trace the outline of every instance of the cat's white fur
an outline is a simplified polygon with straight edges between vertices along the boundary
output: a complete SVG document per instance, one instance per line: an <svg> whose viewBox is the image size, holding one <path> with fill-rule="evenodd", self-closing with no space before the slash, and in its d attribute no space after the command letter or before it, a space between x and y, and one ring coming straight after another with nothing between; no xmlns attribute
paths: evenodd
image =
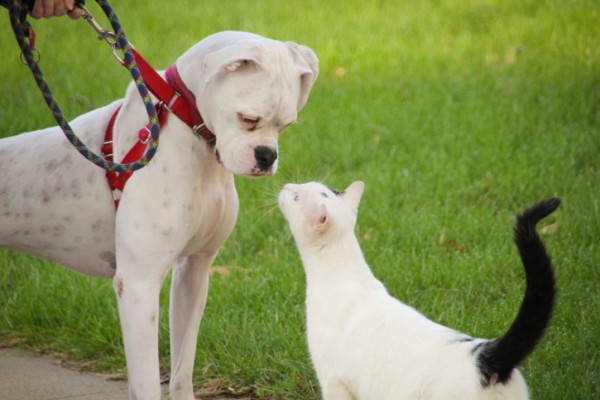
<svg viewBox="0 0 600 400"><path fill-rule="evenodd" d="M335 193L324 185L313 182L301 185L287 184L279 195L279 205L289 224L299 249L307 277L307 328L309 348L325 400L371 400L432 399L447 400L528 399L528 391L522 375L515 368L508 382L484 385L473 351L484 339L475 339L429 320L419 312L390 296L381 282L375 278L365 260L354 232L358 207L364 188L363 182L355 182L341 194Z"/></svg>

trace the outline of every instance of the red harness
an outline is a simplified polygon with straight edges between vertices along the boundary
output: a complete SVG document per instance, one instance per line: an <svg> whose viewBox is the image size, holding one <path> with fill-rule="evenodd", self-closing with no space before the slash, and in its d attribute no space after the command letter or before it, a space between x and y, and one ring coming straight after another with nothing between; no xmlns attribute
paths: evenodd
<svg viewBox="0 0 600 400"><path fill-rule="evenodd" d="M165 124L169 111L173 112L178 118L188 125L197 136L202 138L209 144L213 144L216 138L213 133L208 130L196 105L194 94L185 86L178 73L175 64L171 65L166 71L166 81L148 64L138 52L132 49L133 54L141 74L148 88L159 100L155 105L157 111L160 129ZM126 155L121 162L125 164L136 162L143 157L147 149L150 132L150 124L138 131L138 140ZM133 172L125 173L120 173L112 171L107 171L106 176L117 208L126 182L132 176ZM120 110L120 106L112 116L105 134L105 141L101 149L102 154L107 161L114 161L113 146L113 129L116 118Z"/></svg>

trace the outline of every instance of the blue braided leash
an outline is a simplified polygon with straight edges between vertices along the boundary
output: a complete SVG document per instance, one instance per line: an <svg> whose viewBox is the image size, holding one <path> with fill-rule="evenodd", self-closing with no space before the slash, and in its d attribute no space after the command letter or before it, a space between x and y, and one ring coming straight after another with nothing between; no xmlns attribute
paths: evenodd
<svg viewBox="0 0 600 400"><path fill-rule="evenodd" d="M106 170L122 173L128 173L142 168L147 165L156 153L160 128L156 110L136 63L129 43L115 13L107 0L96 0L106 15L115 33L115 41L113 51L120 50L124 53L123 63L130 72L145 105L150 123L150 138L147 152L141 159L133 163L122 164L109 161L91 151L76 135L65 118L46 81L38 64L39 58L35 55L28 39L31 25L27 22L27 10L19 0L13 0L9 7L9 13L12 28L22 53L46 102L54 117L69 141L84 157L96 165Z"/></svg>

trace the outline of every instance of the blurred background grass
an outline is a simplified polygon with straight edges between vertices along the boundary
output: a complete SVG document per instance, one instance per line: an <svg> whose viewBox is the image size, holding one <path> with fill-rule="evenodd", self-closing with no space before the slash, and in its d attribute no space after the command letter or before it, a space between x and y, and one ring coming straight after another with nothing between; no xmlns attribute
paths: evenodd
<svg viewBox="0 0 600 400"><path fill-rule="evenodd" d="M534 399L591 399L600 397L599 335L600 141L600 10L596 1L472 1L371 2L273 1L244 2L231 0L190 2L117 2L113 4L132 44L158 69L163 69L204 36L223 29L246 30L281 40L292 40L312 47L320 58L321 75L298 122L281 136L279 175L261 181L236 178L242 206L236 230L218 256L198 345L196 385L217 377L266 399L307 399L319 396L304 340L304 275L295 246L275 203L276 194L285 182L319 180L341 189L359 178L367 183L356 231L373 270L391 292L435 320L475 336L494 337L504 332L515 315L524 291L524 275L510 237L514 214L543 197L558 196L564 200L560 210L546 222L545 241L555 263L559 292L554 320L538 350L522 366ZM0 338L42 350L59 352L74 360L94 360L90 367L120 372L124 365L116 305L110 281L84 277L57 266L8 251L0 251ZM42 55L41 66L68 118L122 97L130 78L84 22L57 19L34 22ZM55 125L26 67L21 65L5 11L0 29L0 137ZM163 291L160 347L163 365L168 367L168 290ZM101 11L90 0L87 4L102 22Z"/></svg>

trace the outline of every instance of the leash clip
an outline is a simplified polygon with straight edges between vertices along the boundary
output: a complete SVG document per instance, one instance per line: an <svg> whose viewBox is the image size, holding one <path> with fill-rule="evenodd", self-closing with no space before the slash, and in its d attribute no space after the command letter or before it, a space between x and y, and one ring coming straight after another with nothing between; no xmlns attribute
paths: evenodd
<svg viewBox="0 0 600 400"><path fill-rule="evenodd" d="M82 9L82 16L85 21L93 28L97 35L98 40L104 40L111 48L114 56L119 63L123 64L125 62L118 56L117 51L118 47L115 33L111 31L104 29L96 20L93 16L83 4L76 5Z"/></svg>

